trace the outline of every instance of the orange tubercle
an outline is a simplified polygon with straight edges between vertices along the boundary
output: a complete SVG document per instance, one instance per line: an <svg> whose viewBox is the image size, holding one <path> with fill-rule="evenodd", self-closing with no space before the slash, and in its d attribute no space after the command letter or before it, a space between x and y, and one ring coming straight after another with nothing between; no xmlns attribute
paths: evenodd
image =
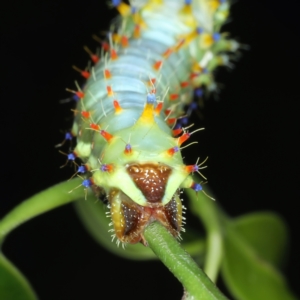
<svg viewBox="0 0 300 300"><path fill-rule="evenodd" d="M111 58L112 60L116 60L118 57L116 50L112 48L110 51L111 55Z"/></svg>
<svg viewBox="0 0 300 300"><path fill-rule="evenodd" d="M114 94L112 89L111 86L106 86L107 92L109 97L112 97Z"/></svg>
<svg viewBox="0 0 300 300"><path fill-rule="evenodd" d="M131 145L130 144L126 144L124 151L124 154L128 155L132 154L133 151Z"/></svg>
<svg viewBox="0 0 300 300"><path fill-rule="evenodd" d="M121 38L121 43L122 47L126 48L127 46L128 48L129 42L127 36L123 35Z"/></svg>
<svg viewBox="0 0 300 300"><path fill-rule="evenodd" d="M81 99L84 98L84 93L81 91L77 91L71 90L67 88L66 89L67 91L73 93L74 94Z"/></svg>
<svg viewBox="0 0 300 300"><path fill-rule="evenodd" d="M102 166L101 164L100 170L104 172L112 172L114 168L113 164L103 164Z"/></svg>
<svg viewBox="0 0 300 300"><path fill-rule="evenodd" d="M153 67L156 71L160 70L161 66L162 67L163 62L162 61L158 61L153 64Z"/></svg>
<svg viewBox="0 0 300 300"><path fill-rule="evenodd" d="M115 109L115 113L117 114L121 112L122 112L122 108L117 100L114 100L113 103Z"/></svg>
<svg viewBox="0 0 300 300"><path fill-rule="evenodd" d="M140 38L141 34L141 28L139 24L136 24L134 28L133 38L134 37L136 39Z"/></svg>
<svg viewBox="0 0 300 300"><path fill-rule="evenodd" d="M104 41L102 43L102 47L104 51L108 51L110 48L110 46L108 42Z"/></svg>
<svg viewBox="0 0 300 300"><path fill-rule="evenodd" d="M179 95L180 94L177 94L173 93L175 94L170 94L169 99L170 101L174 101L178 99Z"/></svg>
<svg viewBox="0 0 300 300"><path fill-rule="evenodd" d="M177 136L182 133L183 129L181 128L176 129L172 130L173 136Z"/></svg>
<svg viewBox="0 0 300 300"><path fill-rule="evenodd" d="M195 165L186 165L185 167L184 165L184 169L187 173L191 173L195 171Z"/></svg>
<svg viewBox="0 0 300 300"><path fill-rule="evenodd" d="M90 126L90 128L94 130L99 131L101 127L100 126L100 125L93 123L91 123Z"/></svg>
<svg viewBox="0 0 300 300"><path fill-rule="evenodd" d="M111 72L107 69L105 69L104 72L104 76L106 80L111 78L112 77Z"/></svg>
<svg viewBox="0 0 300 300"><path fill-rule="evenodd" d="M171 112L171 109L166 109L164 112L167 117Z"/></svg>
<svg viewBox="0 0 300 300"><path fill-rule="evenodd" d="M88 79L90 77L90 73L88 71L79 69L78 67L74 66L73 65L73 69L80 73L85 79Z"/></svg>
<svg viewBox="0 0 300 300"><path fill-rule="evenodd" d="M190 138L190 133L186 133L184 134L177 139L177 142L180 147L187 139L188 141L189 136Z"/></svg>
<svg viewBox="0 0 300 300"><path fill-rule="evenodd" d="M189 86L189 82L188 81L184 81L180 83L180 85L183 89L184 88Z"/></svg>
<svg viewBox="0 0 300 300"><path fill-rule="evenodd" d="M155 109L155 115L159 115L163 107L163 103L161 102L159 103L158 103Z"/></svg>
<svg viewBox="0 0 300 300"><path fill-rule="evenodd" d="M90 112L86 111L82 111L81 114L83 117L87 119L90 118L91 114Z"/></svg>
<svg viewBox="0 0 300 300"><path fill-rule="evenodd" d="M167 118L167 122L169 125L173 125L175 122L176 124L177 118L169 118L168 120Z"/></svg>
<svg viewBox="0 0 300 300"><path fill-rule="evenodd" d="M108 133L108 132L104 130L100 130L100 134L105 138L107 142L110 142L113 137L114 136Z"/></svg>
<svg viewBox="0 0 300 300"><path fill-rule="evenodd" d="M168 48L163 54L164 59L165 58L167 58L173 53L173 49L172 48Z"/></svg>
<svg viewBox="0 0 300 300"><path fill-rule="evenodd" d="M166 151L169 156L172 156L180 150L178 146L174 146L176 147L173 147L169 149Z"/></svg>
<svg viewBox="0 0 300 300"><path fill-rule="evenodd" d="M84 46L84 50L90 55L90 57L93 62L94 63L96 64L100 59L100 57L92 52L87 46Z"/></svg>
<svg viewBox="0 0 300 300"><path fill-rule="evenodd" d="M175 51L178 51L185 43L185 39L183 39L179 40L179 41L174 48Z"/></svg>

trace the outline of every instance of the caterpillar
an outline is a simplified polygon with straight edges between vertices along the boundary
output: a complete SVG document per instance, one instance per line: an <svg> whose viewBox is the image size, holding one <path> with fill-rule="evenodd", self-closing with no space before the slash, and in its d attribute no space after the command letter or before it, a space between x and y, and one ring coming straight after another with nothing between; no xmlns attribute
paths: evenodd
<svg viewBox="0 0 300 300"><path fill-rule="evenodd" d="M83 70L75 67L87 81L83 87L77 86L77 90L71 90L77 98L74 121L71 132L66 134L65 140L77 139L76 147L67 155L68 161L81 162L76 173L84 176L82 183L83 188L92 188L97 196L107 195L108 205L117 243L147 243L142 235L146 225L155 220L163 224L173 236L179 238L184 225L183 208L180 197L180 189L190 188L198 192L204 192L201 183L193 182L192 173L197 172L205 178L200 172L205 161L185 166L181 153L191 135L200 130L183 125L181 117L185 115L186 107L193 108L193 94L200 96L205 92L213 92L217 87L212 73L217 66L230 66L230 57L228 52L235 52L239 47L239 43L219 31L221 27L227 19L229 10L229 0L201 0L189 1L153 0L132 1L128 4L122 1L115 0L110 3L120 13L120 18L113 22L105 40L100 40L102 47L99 55L86 48L95 66Z"/></svg>

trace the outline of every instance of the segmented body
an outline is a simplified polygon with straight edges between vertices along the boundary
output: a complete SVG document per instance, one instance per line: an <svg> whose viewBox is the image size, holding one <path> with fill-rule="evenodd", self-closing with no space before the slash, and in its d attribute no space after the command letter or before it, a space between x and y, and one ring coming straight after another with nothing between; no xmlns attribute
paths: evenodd
<svg viewBox="0 0 300 300"><path fill-rule="evenodd" d="M227 17L229 5L227 1L215 1L205 0L189 1L153 1L135 1L136 6L131 6L119 1L113 1L113 5L117 8L121 15L119 21L112 26L112 32L108 34L108 44L103 45L107 51L102 54L100 59L91 70L82 72L88 79L83 89L76 92L79 97L72 134L77 137L77 145L72 154L83 161L86 178L82 183L86 188L91 187L97 192L106 192L108 198L115 234L120 241L127 243L145 242L143 238L144 227L154 220L160 221L174 236L178 236L182 227L182 205L178 194L179 188L192 188L198 191L202 190L201 185L192 181L190 174L199 170L198 165L186 166L183 161L179 147L191 136L188 130L175 125L177 120L184 112L184 107L192 102L194 89L206 87L207 90L215 90L215 85L212 72L218 65L226 65L230 62L226 51L234 51L239 47L236 42L219 33L219 29Z"/></svg>

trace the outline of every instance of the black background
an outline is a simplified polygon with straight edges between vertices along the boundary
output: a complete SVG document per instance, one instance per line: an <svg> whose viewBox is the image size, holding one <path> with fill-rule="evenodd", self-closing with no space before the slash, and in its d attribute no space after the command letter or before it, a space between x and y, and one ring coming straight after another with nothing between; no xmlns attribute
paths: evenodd
<svg viewBox="0 0 300 300"><path fill-rule="evenodd" d="M232 22L225 27L235 38L251 47L250 51L245 51L233 72L222 71L217 73L217 81L224 85L217 102L211 98L203 111L204 119L198 123L206 128L205 132L197 133L198 145L183 152L189 162L194 162L198 155L209 156L208 167L205 173L218 201L232 217L257 210L270 210L280 213L287 221L291 234L291 242L289 260L284 271L293 290L299 295L299 232L299 148L299 79L300 27L296 1L290 1L284 7L281 1L246 1L237 2L232 8ZM59 100L69 97L64 87L74 88L74 80L80 78L70 67L75 64L84 69L88 57L82 49L84 44L95 50L96 44L91 38L91 34L108 28L109 21L116 15L114 10L109 10L104 2L92 0L84 1L12 1L1 9L1 116L2 120L1 130L2 178L1 187L0 216L2 216L25 198L56 183L69 178L72 173L71 168L59 169L66 159L53 147L63 139L61 131L68 126L69 107L59 104ZM180 299L181 288L176 279L158 262L135 262L123 260L108 253L94 242L81 225L71 205L55 210L36 218L17 229L7 238L2 250L29 279L41 299L90 299L126 297L133 299Z"/></svg>

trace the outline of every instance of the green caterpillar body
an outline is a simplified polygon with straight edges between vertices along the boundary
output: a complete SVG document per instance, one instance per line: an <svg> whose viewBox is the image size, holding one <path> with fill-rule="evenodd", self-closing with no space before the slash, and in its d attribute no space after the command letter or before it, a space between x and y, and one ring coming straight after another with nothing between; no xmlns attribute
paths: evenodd
<svg viewBox="0 0 300 300"><path fill-rule="evenodd" d="M193 182L191 173L200 171L200 165L185 165L179 148L191 135L187 128L175 127L177 119L184 114L184 108L193 101L193 89L206 87L209 92L216 88L212 72L218 65L229 65L228 51L235 51L239 46L236 41L227 39L226 35L219 33L220 28L227 18L229 6L228 1L199 0L195 1L134 1L135 7L120 1L113 1L113 4L120 13L121 17L112 27L112 31L108 35L108 43L104 45L105 50L100 59L90 71L81 71L88 79L83 89L76 92L80 99L77 106L72 135L77 137L77 144L72 154L74 159L79 157L84 164L79 167L87 173L82 185L87 188L92 187L96 193L105 193L108 198L114 233L118 240L124 243L146 242L143 237L144 228L150 222L156 220L162 223L174 236L178 237L183 225L182 206L178 191L182 188L192 188L197 192L202 190L201 184Z"/></svg>

